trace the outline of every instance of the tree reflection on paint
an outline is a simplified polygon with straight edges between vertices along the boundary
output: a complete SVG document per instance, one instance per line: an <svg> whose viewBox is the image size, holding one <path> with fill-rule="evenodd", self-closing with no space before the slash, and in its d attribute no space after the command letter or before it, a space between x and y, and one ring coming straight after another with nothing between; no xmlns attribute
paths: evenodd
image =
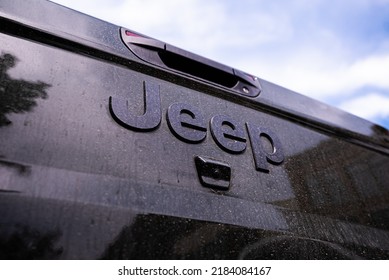
<svg viewBox="0 0 389 280"><path fill-rule="evenodd" d="M14 113L23 113L31 111L37 104L35 99L38 98L46 99L48 97L46 90L50 85L41 81L33 82L20 79L14 79L7 73L10 68L15 67L18 60L14 55L7 53L1 53L0 58L0 127L9 125L12 123L7 116L7 114Z"/></svg>
<svg viewBox="0 0 389 280"><path fill-rule="evenodd" d="M60 257L63 251L63 248L55 245L62 235L59 230L43 232L29 228L28 226L16 226L13 233L6 238L0 235L0 259L16 260L17 259L31 260L48 259L56 259Z"/></svg>

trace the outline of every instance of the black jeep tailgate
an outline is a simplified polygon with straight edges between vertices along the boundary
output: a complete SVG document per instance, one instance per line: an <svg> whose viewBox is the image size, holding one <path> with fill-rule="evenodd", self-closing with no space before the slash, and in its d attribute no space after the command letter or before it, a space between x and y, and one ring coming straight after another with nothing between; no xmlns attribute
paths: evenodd
<svg viewBox="0 0 389 280"><path fill-rule="evenodd" d="M386 129L241 71L195 55L130 30L113 25L49 2L35 1L1 1L0 9L0 258L87 259L107 258L112 259L221 259L252 258L288 259L389 258L389 135Z"/></svg>

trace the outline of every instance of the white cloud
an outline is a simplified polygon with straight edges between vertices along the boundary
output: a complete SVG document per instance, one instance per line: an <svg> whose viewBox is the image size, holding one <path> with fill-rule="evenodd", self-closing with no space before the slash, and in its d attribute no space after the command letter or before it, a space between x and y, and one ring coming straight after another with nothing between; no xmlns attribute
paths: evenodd
<svg viewBox="0 0 389 280"><path fill-rule="evenodd" d="M385 96L381 94L377 93L371 93L364 96L349 100L341 104L340 107L344 110L361 117L369 119L384 118L389 118L389 96Z"/></svg>
<svg viewBox="0 0 389 280"><path fill-rule="evenodd" d="M171 0L161 1L149 0L111 1L101 0L91 5L89 1L55 0L56 2L113 23L178 46L212 58L228 48L253 47L269 42L279 42L291 37L293 31L289 15L283 10L279 10L277 17L257 7L260 3L256 1L232 2L197 0ZM243 12L234 10L249 5Z"/></svg>
<svg viewBox="0 0 389 280"><path fill-rule="evenodd" d="M280 83L289 88L322 100L339 95L351 95L359 89L365 87L377 87L389 89L389 53L377 55L372 55L355 60L351 62L343 61L336 56L327 56L323 51L311 52L307 50L295 58L287 59L281 62L273 63L270 68L266 69L263 65L252 65L252 71L262 71L263 75L267 76L275 82Z"/></svg>

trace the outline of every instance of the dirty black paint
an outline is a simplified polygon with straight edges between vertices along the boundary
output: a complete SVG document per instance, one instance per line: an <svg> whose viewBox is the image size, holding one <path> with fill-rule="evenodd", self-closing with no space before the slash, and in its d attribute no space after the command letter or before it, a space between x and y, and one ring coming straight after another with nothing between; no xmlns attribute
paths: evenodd
<svg viewBox="0 0 389 280"><path fill-rule="evenodd" d="M3 0L0 21L0 254L0 258L55 259L317 259L389 259L389 132L383 128L260 79L262 93L256 97L247 97L203 80L148 64L131 53L121 40L119 27L86 16L48 2L30 1L19 6L17 1ZM167 116L171 104L186 104L177 113ZM195 161L196 155L206 160L200 164L200 175ZM232 172L215 172L223 166ZM214 179L210 187L204 184L206 179ZM143 115L132 108L143 109ZM191 128L194 134L186 134Z"/></svg>

